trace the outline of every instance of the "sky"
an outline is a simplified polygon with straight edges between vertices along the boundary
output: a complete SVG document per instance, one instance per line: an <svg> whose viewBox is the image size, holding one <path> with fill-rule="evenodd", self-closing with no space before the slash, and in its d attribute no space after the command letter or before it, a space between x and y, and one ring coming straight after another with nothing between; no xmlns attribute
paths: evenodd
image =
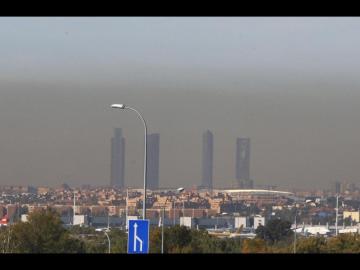
<svg viewBox="0 0 360 270"><path fill-rule="evenodd" d="M121 127L126 140L125 181L129 187L141 187L143 174L143 125L133 112L110 109L111 103L124 103L139 110L147 121L149 133L160 133L160 187L191 187L201 184L202 133L209 129L214 134L214 186L218 188L231 187L235 182L235 146L237 137L251 137L250 176L256 185L274 185L280 188L332 188L334 181L348 181L360 185L360 126L358 119L360 104L360 18L344 17L147 17L1 17L0 22L0 185L39 185L58 186L65 182L71 186L90 185L110 185L110 141L115 127Z"/></svg>

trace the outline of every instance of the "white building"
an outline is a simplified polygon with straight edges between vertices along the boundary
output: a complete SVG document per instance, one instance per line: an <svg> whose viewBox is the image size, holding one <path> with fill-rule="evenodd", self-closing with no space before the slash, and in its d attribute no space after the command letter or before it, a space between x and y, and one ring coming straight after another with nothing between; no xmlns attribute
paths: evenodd
<svg viewBox="0 0 360 270"><path fill-rule="evenodd" d="M255 216L254 219L254 228L255 230L258 226L262 225L260 226L265 226L265 217L259 217Z"/></svg>
<svg viewBox="0 0 360 270"><path fill-rule="evenodd" d="M81 225L79 226L87 225L88 223L88 219L86 215L74 215L73 220L74 218L73 223L73 225Z"/></svg>
<svg viewBox="0 0 360 270"><path fill-rule="evenodd" d="M249 217L235 217L235 229L237 229L241 227L244 228L250 227Z"/></svg>
<svg viewBox="0 0 360 270"><path fill-rule="evenodd" d="M180 217L180 226L185 226L191 228L195 227L194 226L194 219L191 217Z"/></svg>

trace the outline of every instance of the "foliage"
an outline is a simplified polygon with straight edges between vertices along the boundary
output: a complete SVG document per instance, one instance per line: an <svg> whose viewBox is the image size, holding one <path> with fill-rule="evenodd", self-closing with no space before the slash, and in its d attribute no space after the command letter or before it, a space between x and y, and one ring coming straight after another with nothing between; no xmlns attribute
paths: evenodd
<svg viewBox="0 0 360 270"><path fill-rule="evenodd" d="M326 248L326 252L333 253L360 253L360 234L355 234L349 233L347 234L341 234L336 237L332 238L329 239Z"/></svg>
<svg viewBox="0 0 360 270"><path fill-rule="evenodd" d="M243 253L264 253L268 251L268 249L264 240L259 238L254 238L256 239L244 239L243 241L243 245L241 251Z"/></svg>
<svg viewBox="0 0 360 270"><path fill-rule="evenodd" d="M300 237L297 242L296 248L296 252L299 253L323 253L325 250L327 243L325 238L321 236L312 236L310 237Z"/></svg>
<svg viewBox="0 0 360 270"><path fill-rule="evenodd" d="M192 229L182 226L173 226L175 227L164 228L164 253L232 253L241 251L240 246L242 242L238 239L220 239L210 235L204 230L198 230ZM161 228L152 228L150 232L150 253L161 253Z"/></svg>
<svg viewBox="0 0 360 270"><path fill-rule="evenodd" d="M270 245L280 241L286 240L290 238L293 234L291 230L291 222L282 220L280 219L271 219L273 220L269 220L265 226L259 226L256 230L256 237L264 240Z"/></svg>
<svg viewBox="0 0 360 270"><path fill-rule="evenodd" d="M29 215L28 222L20 222L10 226L0 228L0 252L5 253L13 252L18 253L108 253L108 240L104 232L98 232L92 227L72 226L68 229L64 228L59 216L53 209L35 211ZM268 220L267 226L259 226L256 231L257 236L253 239L227 238L219 238L212 235L205 230L190 229L183 226L164 227L164 253L293 253L293 234L290 228L290 222L277 219ZM297 253L360 253L360 234L341 234L336 237L327 238L320 236L305 237L298 235L296 249ZM111 253L127 253L127 233L119 229L113 228L108 233L111 243ZM150 227L150 253L161 253L161 227Z"/></svg>
<svg viewBox="0 0 360 270"><path fill-rule="evenodd" d="M29 215L28 222L21 222L9 227L8 229L11 234L11 244L8 251L18 253L76 253L85 251L83 243L77 239L72 238L68 231L63 226L59 215L53 210L50 209L46 210L35 211Z"/></svg>

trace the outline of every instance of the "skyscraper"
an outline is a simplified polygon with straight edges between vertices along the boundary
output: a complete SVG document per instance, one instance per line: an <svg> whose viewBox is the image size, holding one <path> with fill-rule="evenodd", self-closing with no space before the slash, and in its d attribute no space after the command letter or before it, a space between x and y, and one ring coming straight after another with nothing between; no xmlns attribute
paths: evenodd
<svg viewBox="0 0 360 270"><path fill-rule="evenodd" d="M122 131L121 128L115 128L114 131L114 136L111 140L111 185L112 187L123 188L125 185L124 179L125 161L125 139L122 135Z"/></svg>
<svg viewBox="0 0 360 270"><path fill-rule="evenodd" d="M249 176L250 162L250 138L237 138L236 145L236 178L238 182L239 187L242 188L253 188L253 183Z"/></svg>
<svg viewBox="0 0 360 270"><path fill-rule="evenodd" d="M155 133L157 134L149 134L147 137L147 187L152 190L155 190L159 188L159 134Z"/></svg>
<svg viewBox="0 0 360 270"><path fill-rule="evenodd" d="M336 194L340 194L341 192L341 183L338 181L336 181L335 184L335 192Z"/></svg>
<svg viewBox="0 0 360 270"><path fill-rule="evenodd" d="M208 130L203 134L203 138L202 167L202 182L201 187L206 188L212 189L213 187L213 134Z"/></svg>

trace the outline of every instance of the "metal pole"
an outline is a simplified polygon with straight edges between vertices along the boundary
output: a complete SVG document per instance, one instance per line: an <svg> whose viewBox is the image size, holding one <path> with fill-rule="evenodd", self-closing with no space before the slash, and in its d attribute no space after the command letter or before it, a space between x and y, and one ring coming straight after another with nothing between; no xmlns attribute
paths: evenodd
<svg viewBox="0 0 360 270"><path fill-rule="evenodd" d="M147 197L146 191L147 183L146 183L147 165L147 126L145 121L141 114L135 109L131 107L127 106L124 108L129 109L135 111L139 117L142 121L144 126L144 192L143 211L143 219L146 219L146 195Z"/></svg>
<svg viewBox="0 0 360 270"><path fill-rule="evenodd" d="M162 241L161 252L163 255L164 251L164 217L166 204L168 200L169 197L167 197L163 206L162 217L162 223L161 221L162 229Z"/></svg>
<svg viewBox="0 0 360 270"><path fill-rule="evenodd" d="M162 225L162 237L161 252L163 255L164 251L164 218L165 206L163 207L162 216L162 223L161 221Z"/></svg>
<svg viewBox="0 0 360 270"><path fill-rule="evenodd" d="M336 222L335 226L336 232L336 237L338 234L338 193L336 197L337 198L336 201Z"/></svg>
<svg viewBox="0 0 360 270"><path fill-rule="evenodd" d="M175 220L175 199L173 202L173 225L175 226L176 221Z"/></svg>
<svg viewBox="0 0 360 270"><path fill-rule="evenodd" d="M183 199L183 205L182 214L183 218L185 216L184 213L185 208L184 205L185 201Z"/></svg>
<svg viewBox="0 0 360 270"><path fill-rule="evenodd" d="M126 222L125 226L126 232L128 229L128 224L127 226L128 222L127 219L128 221L128 187L127 189L126 204L126 217L125 224Z"/></svg>
<svg viewBox="0 0 360 270"><path fill-rule="evenodd" d="M111 253L111 242L109 237L106 231L104 231L105 235L107 236L108 242L108 253Z"/></svg>
<svg viewBox="0 0 360 270"><path fill-rule="evenodd" d="M75 220L75 214L76 202L75 191L74 194L74 202L73 217L73 225L75 225L75 222L74 224Z"/></svg>
<svg viewBox="0 0 360 270"><path fill-rule="evenodd" d="M295 216L295 224L294 239L294 255L296 252L296 239L297 229L296 231L297 227L297 211L296 209Z"/></svg>

